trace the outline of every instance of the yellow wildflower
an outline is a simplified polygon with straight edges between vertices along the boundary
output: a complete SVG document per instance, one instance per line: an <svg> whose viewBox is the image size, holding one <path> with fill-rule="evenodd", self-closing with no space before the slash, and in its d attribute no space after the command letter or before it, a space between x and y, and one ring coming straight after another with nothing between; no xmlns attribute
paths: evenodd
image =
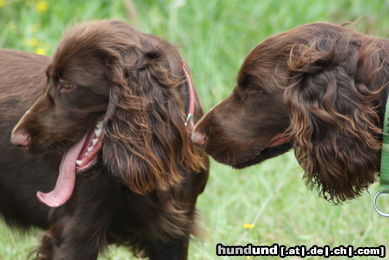
<svg viewBox="0 0 389 260"><path fill-rule="evenodd" d="M254 228L254 225L252 224L244 224L243 227L245 229L250 229Z"/></svg>
<svg viewBox="0 0 389 260"><path fill-rule="evenodd" d="M6 5L7 1L5 0L0 0L0 8Z"/></svg>
<svg viewBox="0 0 389 260"><path fill-rule="evenodd" d="M44 49L40 48L36 48L34 52L40 55L46 55L46 51Z"/></svg>
<svg viewBox="0 0 389 260"><path fill-rule="evenodd" d="M36 8L38 12L42 13L46 11L47 11L48 7L48 5L47 1L38 1L36 5Z"/></svg>
<svg viewBox="0 0 389 260"><path fill-rule="evenodd" d="M27 46L34 47L38 45L39 43L38 39L34 38L31 38L26 41Z"/></svg>

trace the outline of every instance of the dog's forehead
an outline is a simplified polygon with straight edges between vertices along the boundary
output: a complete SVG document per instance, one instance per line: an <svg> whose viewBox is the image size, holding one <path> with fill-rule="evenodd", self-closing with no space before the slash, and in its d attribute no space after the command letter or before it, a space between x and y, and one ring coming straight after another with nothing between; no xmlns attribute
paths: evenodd
<svg viewBox="0 0 389 260"><path fill-rule="evenodd" d="M89 55L90 56L81 55L77 57L75 56L64 59L54 58L53 62L48 66L47 73L48 77L55 79L61 79L65 81L74 83L74 84L86 86L95 85L106 79L105 78L105 66L103 62L99 58Z"/></svg>

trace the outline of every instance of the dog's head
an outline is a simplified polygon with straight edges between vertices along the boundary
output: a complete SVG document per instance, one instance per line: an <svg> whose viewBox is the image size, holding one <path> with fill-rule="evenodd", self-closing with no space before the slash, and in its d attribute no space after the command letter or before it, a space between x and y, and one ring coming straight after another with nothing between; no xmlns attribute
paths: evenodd
<svg viewBox="0 0 389 260"><path fill-rule="evenodd" d="M219 161L237 168L242 168L281 154L294 146L297 158L305 171L308 182L319 187L323 196L328 200L341 201L356 196L374 180L379 163L380 135L379 112L382 107L380 96L389 76L387 58L383 40L361 34L340 26L322 23L298 27L287 32L278 34L262 42L248 55L239 72L237 85L229 97L216 106L203 117L196 127L191 139L202 146L212 156Z"/></svg>

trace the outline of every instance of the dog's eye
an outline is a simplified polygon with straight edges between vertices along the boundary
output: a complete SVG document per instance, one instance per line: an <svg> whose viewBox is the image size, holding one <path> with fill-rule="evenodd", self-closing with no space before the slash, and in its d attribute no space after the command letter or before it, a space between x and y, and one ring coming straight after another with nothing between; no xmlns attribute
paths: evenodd
<svg viewBox="0 0 389 260"><path fill-rule="evenodd" d="M264 90L265 89L260 88L256 90L261 94L266 94L269 93Z"/></svg>
<svg viewBox="0 0 389 260"><path fill-rule="evenodd" d="M66 93L71 91L76 88L76 85L67 83L65 84L66 83L61 83L59 87L59 91L62 93Z"/></svg>

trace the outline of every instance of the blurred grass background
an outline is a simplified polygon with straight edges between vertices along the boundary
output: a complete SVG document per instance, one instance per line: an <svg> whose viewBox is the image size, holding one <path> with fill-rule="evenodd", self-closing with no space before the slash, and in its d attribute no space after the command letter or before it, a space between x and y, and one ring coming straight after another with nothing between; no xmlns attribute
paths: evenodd
<svg viewBox="0 0 389 260"><path fill-rule="evenodd" d="M320 21L340 23L357 21L355 29L383 37L389 37L389 0L366 1L362 0L324 1L298 0L291 1L199 0L194 1L178 0L133 0L99 0L82 1L78 0L57 1L19 0L0 0L0 47L18 49L51 55L63 32L69 24L95 19L108 18L121 18L142 31L160 36L175 44L190 65L195 84L206 111L228 95L234 85L237 72L246 54L262 40L273 34L301 24ZM374 184L363 196L350 202L335 206L319 198L316 191L308 191L301 179L302 171L295 160L292 152L239 172L212 161L211 176L205 192L199 199L198 205L205 234L203 238L191 240L190 259L223 259L215 255L216 243L234 245L251 243L255 245L271 245L275 243L291 246L298 245L331 245L376 246L389 244L389 222L375 213L371 204L371 198L378 186ZM0 222L0 259L26 259L28 253L38 245L41 231L35 230L24 234L10 229ZM129 252L124 248L111 247L101 259L132 259ZM250 259L253 257L233 257L233 259ZM377 259L371 256L362 259Z"/></svg>

